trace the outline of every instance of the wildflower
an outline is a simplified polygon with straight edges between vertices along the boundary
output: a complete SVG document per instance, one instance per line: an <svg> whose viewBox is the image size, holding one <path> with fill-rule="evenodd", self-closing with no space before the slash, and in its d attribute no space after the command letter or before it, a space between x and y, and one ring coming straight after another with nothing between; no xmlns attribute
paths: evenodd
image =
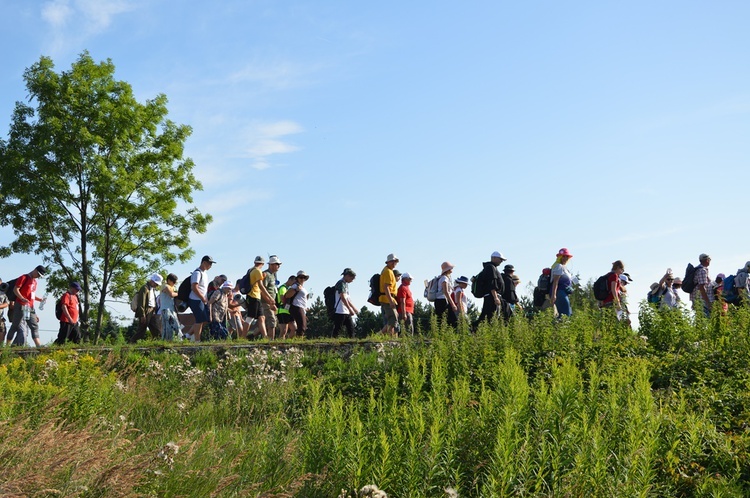
<svg viewBox="0 0 750 498"><path fill-rule="evenodd" d="M226 383L226 386L229 387L233 387L235 385L235 381L232 379L228 379Z"/></svg>
<svg viewBox="0 0 750 498"><path fill-rule="evenodd" d="M47 359L45 363L45 369L48 370L57 370L59 366L57 362L56 361L51 359Z"/></svg>
<svg viewBox="0 0 750 498"><path fill-rule="evenodd" d="M457 492L454 488L450 487L445 487L444 490L447 498L458 498L458 494Z"/></svg>
<svg viewBox="0 0 750 498"><path fill-rule="evenodd" d="M379 489L376 485L365 485L358 493L359 498L387 498L387 494L383 491Z"/></svg>

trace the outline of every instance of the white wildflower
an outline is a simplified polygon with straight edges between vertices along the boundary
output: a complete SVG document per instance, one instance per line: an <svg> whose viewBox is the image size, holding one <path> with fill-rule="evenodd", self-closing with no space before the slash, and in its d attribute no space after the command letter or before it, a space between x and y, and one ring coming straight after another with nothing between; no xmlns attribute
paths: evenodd
<svg viewBox="0 0 750 498"><path fill-rule="evenodd" d="M447 498L458 498L458 494L457 492L454 488L450 487L445 487L444 490Z"/></svg>
<svg viewBox="0 0 750 498"><path fill-rule="evenodd" d="M57 362L56 361L51 359L47 359L45 362L45 369L48 370L57 370L59 366Z"/></svg>

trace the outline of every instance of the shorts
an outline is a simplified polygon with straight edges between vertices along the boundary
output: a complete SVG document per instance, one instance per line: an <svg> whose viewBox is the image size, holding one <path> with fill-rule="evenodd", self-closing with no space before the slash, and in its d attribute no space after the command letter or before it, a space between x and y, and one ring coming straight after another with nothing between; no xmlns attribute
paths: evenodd
<svg viewBox="0 0 750 498"><path fill-rule="evenodd" d="M290 313L283 313L277 315L278 322L281 324L286 324L290 323L294 320L293 319Z"/></svg>
<svg viewBox="0 0 750 498"><path fill-rule="evenodd" d="M260 317L261 310L260 305L260 300L255 298L251 298L247 297L246 300L245 306L247 313L246 318L256 319Z"/></svg>
<svg viewBox="0 0 750 498"><path fill-rule="evenodd" d="M383 315L384 322L387 326L391 327L395 327L397 320L397 310L390 305L386 304L382 304L381 308Z"/></svg>
<svg viewBox="0 0 750 498"><path fill-rule="evenodd" d="M195 323L197 324L209 322L209 318L208 311L205 304L200 300L189 299L188 304L195 318Z"/></svg>

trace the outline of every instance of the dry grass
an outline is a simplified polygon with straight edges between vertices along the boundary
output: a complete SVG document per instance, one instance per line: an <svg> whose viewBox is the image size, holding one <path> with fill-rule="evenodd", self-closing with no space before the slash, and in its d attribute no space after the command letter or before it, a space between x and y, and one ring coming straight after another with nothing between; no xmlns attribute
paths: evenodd
<svg viewBox="0 0 750 498"><path fill-rule="evenodd" d="M136 488L144 477L150 456L128 456L126 450L132 443L129 439L123 438L116 440L102 437L88 429L67 429L57 420L48 421L35 430L30 429L23 419L12 423L4 423L0 428L0 496L9 497L50 496L101 496L114 497L137 496Z"/></svg>

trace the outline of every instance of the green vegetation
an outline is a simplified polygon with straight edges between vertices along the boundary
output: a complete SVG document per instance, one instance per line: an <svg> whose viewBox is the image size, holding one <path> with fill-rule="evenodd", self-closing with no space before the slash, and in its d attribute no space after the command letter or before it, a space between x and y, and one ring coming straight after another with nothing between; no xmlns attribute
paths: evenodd
<svg viewBox="0 0 750 498"><path fill-rule="evenodd" d="M366 485L374 484L392 497L473 496L747 496L750 492L748 381L750 377L750 309L739 309L711 320L697 320L678 312L662 314L646 307L641 314L641 338L608 314L592 310L577 312L571 320L559 322L548 315L483 326L473 335L465 326L456 331L434 326L426 337L379 342L341 343L326 350L319 341L268 344L241 350L200 348L191 357L172 349L154 349L144 352L125 347L97 354L61 349L25 358L5 349L0 362L0 494L51 496L283 496L322 497L353 496Z"/></svg>

